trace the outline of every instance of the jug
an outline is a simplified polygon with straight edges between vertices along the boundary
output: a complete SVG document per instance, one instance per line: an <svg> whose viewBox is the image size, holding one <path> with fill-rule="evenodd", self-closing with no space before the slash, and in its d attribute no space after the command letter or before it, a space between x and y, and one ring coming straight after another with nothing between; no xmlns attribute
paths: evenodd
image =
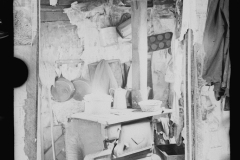
<svg viewBox="0 0 240 160"><path fill-rule="evenodd" d="M113 108L118 109L127 109L126 95L127 91L126 89L123 89L120 87L115 89L114 88L110 88L109 90L110 96L111 94L114 98L113 104Z"/></svg>

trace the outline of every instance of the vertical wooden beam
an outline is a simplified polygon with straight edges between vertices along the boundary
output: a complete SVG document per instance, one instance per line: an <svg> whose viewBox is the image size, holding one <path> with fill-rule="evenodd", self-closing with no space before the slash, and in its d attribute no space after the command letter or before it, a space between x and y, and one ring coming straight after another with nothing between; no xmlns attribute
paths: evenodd
<svg viewBox="0 0 240 160"><path fill-rule="evenodd" d="M188 60L187 64L188 76L187 74L188 82L187 94L188 104L188 122L189 128L186 130L188 130L189 140L189 160L192 160L193 158L193 150L194 146L193 141L193 124L194 126L193 122L192 101L191 83L192 84L191 70L192 64L191 66L192 54L192 36L192 31L190 28L188 31L188 39L187 37L188 43L188 47L187 56L188 56L187 60Z"/></svg>
<svg viewBox="0 0 240 160"><path fill-rule="evenodd" d="M138 100L146 100L147 98L147 0L132 0L131 5L131 16L132 38L132 102L133 108L138 108L137 104ZM139 90L141 90L141 99L139 99Z"/></svg>
<svg viewBox="0 0 240 160"><path fill-rule="evenodd" d="M187 130L188 126L187 119L187 112L188 114L187 109L187 63L186 65L187 61L187 43L186 36L185 34L185 39L183 40L184 42L184 47L183 64L184 64L183 67L184 74L183 77L184 77L183 82L184 85L183 90L184 108L184 127L186 132L184 133L184 137L188 137ZM188 143L188 139L186 138L185 141L185 160L188 160L188 152L189 154L188 149L189 145L186 143Z"/></svg>
<svg viewBox="0 0 240 160"><path fill-rule="evenodd" d="M185 133L185 139L186 137L185 144L185 160L192 160L193 158L193 151L194 146L193 141L193 132L194 134L193 126L192 122L195 122L193 121L192 120L192 107L191 80L191 62L192 44L192 31L190 28L185 36L184 45L186 46L185 48L184 67L185 74L184 77L184 115Z"/></svg>

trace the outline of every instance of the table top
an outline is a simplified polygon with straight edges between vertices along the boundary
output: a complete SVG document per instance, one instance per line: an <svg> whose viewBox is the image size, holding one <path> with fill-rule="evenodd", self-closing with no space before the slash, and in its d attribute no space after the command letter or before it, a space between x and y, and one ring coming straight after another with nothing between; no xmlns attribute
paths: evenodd
<svg viewBox="0 0 240 160"><path fill-rule="evenodd" d="M79 119L97 122L106 125L110 125L124 122L136 120L154 116L163 115L174 112L173 111L173 109L163 109L158 111L152 112L143 112L139 109L111 109L111 113L110 114L106 114L96 115L83 112L73 114L70 118L73 119Z"/></svg>

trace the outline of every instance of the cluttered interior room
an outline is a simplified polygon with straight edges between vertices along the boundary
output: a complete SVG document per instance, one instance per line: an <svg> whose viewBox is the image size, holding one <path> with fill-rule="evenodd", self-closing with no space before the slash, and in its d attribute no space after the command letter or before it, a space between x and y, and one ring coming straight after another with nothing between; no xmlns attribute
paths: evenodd
<svg viewBox="0 0 240 160"><path fill-rule="evenodd" d="M39 115L38 123L40 136L39 147L41 160L138 160L230 160L229 135L229 116L230 106L229 85L231 68L229 54L229 19L228 0L105 0L40 0L39 51L38 116Z"/></svg>

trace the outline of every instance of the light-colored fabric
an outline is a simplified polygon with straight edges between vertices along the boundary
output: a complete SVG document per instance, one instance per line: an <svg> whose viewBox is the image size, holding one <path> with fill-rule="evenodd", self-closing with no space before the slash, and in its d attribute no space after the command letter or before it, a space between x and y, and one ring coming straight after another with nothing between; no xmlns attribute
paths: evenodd
<svg viewBox="0 0 240 160"><path fill-rule="evenodd" d="M165 75L168 63L171 58L171 56L168 52L167 49L163 49L165 50L160 50L152 53L152 74L153 92L153 99L159 100L163 101L162 106L163 107L167 107L167 103L169 91L169 83L165 81Z"/></svg>
<svg viewBox="0 0 240 160"><path fill-rule="evenodd" d="M229 147L229 121L229 112L223 111L224 101L224 99L217 101L215 98L213 88L214 90L214 86L203 86L201 89L201 95L200 104L203 108L203 109L207 110L205 122L203 128L204 129L202 138L200 144L204 145L200 149L200 152L205 156L203 157L207 160L214 159L222 159L219 157L229 157L230 152ZM199 135L196 136L199 137Z"/></svg>
<svg viewBox="0 0 240 160"><path fill-rule="evenodd" d="M118 85L113 73L109 65L106 60L101 60L98 65L95 72L94 78L92 82L92 92L94 93L98 93L109 94L109 89L112 88L118 88Z"/></svg>
<svg viewBox="0 0 240 160"><path fill-rule="evenodd" d="M175 48L174 64L173 68L174 72L174 90L179 98L181 95L181 84L183 80L183 74L182 76L183 72L182 73L183 69L183 56L184 52L183 47L180 43L181 42L177 42Z"/></svg>
<svg viewBox="0 0 240 160"><path fill-rule="evenodd" d="M167 117L168 118L161 117L163 118L159 118L159 120L162 124L163 128L165 135L164 133L164 138L165 140L169 140L169 118Z"/></svg>

